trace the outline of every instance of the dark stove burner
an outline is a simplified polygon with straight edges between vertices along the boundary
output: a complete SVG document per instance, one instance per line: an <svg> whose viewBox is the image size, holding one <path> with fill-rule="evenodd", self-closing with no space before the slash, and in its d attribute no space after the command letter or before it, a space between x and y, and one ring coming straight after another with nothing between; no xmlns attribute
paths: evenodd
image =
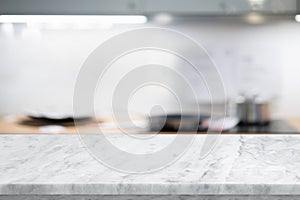
<svg viewBox="0 0 300 200"><path fill-rule="evenodd" d="M236 132L243 133L248 133L252 132L261 133L299 133L299 132L285 121L283 120L273 120L267 124L261 125L252 125L240 124L234 128L226 132L231 133L238 133Z"/></svg>

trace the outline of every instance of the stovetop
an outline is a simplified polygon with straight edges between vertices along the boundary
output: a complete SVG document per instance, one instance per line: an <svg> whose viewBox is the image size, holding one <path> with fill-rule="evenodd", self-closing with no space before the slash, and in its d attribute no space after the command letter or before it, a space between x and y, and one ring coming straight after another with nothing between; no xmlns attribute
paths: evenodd
<svg viewBox="0 0 300 200"><path fill-rule="evenodd" d="M283 120L272 120L269 124L263 125L244 125L240 124L237 126L225 132L230 133L235 133L240 132L247 133L251 132L264 133L279 133L277 134L284 133L292 133L296 134L297 133L299 134L300 132L296 129Z"/></svg>

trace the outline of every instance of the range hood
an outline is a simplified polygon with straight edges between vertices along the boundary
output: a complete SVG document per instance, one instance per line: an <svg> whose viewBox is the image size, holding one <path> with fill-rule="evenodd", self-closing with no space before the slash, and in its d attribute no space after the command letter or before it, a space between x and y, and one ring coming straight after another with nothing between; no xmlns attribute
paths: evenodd
<svg viewBox="0 0 300 200"><path fill-rule="evenodd" d="M45 0L0 0L0 15L18 15L22 14L37 15L110 15L151 15L159 13L169 13L175 15L194 15L198 16L225 15L239 15L253 12L257 12L265 14L278 15L296 14L299 7L299 0L183 0L108 0Z"/></svg>

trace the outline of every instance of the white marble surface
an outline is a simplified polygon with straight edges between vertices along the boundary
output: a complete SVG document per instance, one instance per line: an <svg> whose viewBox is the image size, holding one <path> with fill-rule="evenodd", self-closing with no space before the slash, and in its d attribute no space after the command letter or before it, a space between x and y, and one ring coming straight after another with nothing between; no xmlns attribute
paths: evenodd
<svg viewBox="0 0 300 200"><path fill-rule="evenodd" d="M143 174L130 174L113 170L104 166L92 157L87 151L77 135L0 135L0 195L13 195L17 194L24 195L59 195L63 194L82 195L113 195L117 194L126 195L243 195L300 195L300 135L222 135L213 151L204 159L199 158L201 145L206 135L198 135L193 144L181 158L171 165L159 171ZM158 147L172 140L173 135L161 135L156 137ZM131 149L141 149L146 152L157 147L152 143L144 146L137 146L133 148L131 144L124 142ZM118 141L123 141L122 137L111 135Z"/></svg>

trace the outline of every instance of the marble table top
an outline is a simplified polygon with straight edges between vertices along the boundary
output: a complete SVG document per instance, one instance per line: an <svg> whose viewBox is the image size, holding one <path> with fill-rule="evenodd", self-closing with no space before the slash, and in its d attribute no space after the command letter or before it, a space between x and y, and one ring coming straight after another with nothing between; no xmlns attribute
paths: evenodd
<svg viewBox="0 0 300 200"><path fill-rule="evenodd" d="M140 174L133 174L114 170L102 164L93 157L86 149L78 135L0 135L0 195L20 194L25 195L33 194L38 195L66 194L115 195L165 195L169 194L192 195L208 195L212 194L227 195L300 195L300 135L221 135L214 149L204 158L200 158L200 146L206 135L197 135L192 145L176 162L158 171ZM157 135L154 142L143 146L135 144L134 148L131 143L127 143L124 137L116 135L111 135L112 140L122 141L124 148L140 149L146 152L150 148L155 149L156 145L166 144L175 135Z"/></svg>

